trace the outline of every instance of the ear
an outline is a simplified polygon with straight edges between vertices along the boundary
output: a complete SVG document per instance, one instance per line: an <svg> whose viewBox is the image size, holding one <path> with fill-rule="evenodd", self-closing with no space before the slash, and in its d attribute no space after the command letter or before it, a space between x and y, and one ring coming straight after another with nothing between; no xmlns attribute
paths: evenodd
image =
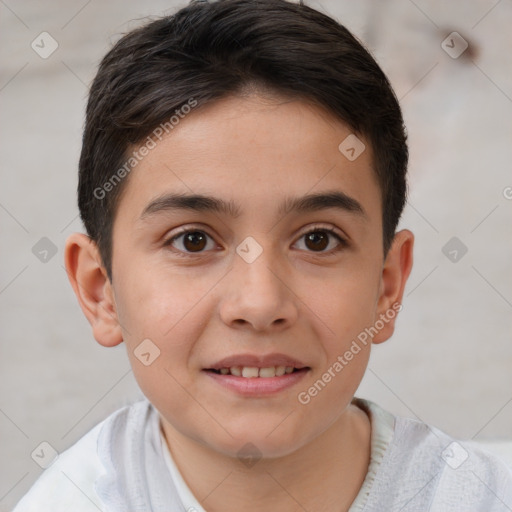
<svg viewBox="0 0 512 512"><path fill-rule="evenodd" d="M413 260L413 255L414 235L408 230L403 230L395 234L392 244L386 257L382 271L376 318L375 323L385 324L374 336L372 342L377 344L385 341L390 338L394 331L396 317L398 313L402 308L401 304L405 286L412 268Z"/></svg>
<svg viewBox="0 0 512 512"><path fill-rule="evenodd" d="M65 265L69 280L76 295L81 308L92 327L93 334L97 342L106 347L116 346L123 341L121 328L118 321L112 285L103 266L100 254L96 243L87 235L80 233L74 233L67 238L65 249Z"/></svg>

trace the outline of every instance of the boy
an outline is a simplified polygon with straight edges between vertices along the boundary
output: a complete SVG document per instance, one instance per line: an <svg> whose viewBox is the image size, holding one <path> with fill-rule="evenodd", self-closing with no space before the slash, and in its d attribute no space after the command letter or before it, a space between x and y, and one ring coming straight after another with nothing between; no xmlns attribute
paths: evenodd
<svg viewBox="0 0 512 512"><path fill-rule="evenodd" d="M407 145L400 108L385 75L365 49L342 25L309 7L278 0L223 0L213 3L198 2L125 35L104 58L90 91L80 164L79 208L88 235L75 233L67 240L65 260L70 281L98 342L107 347L125 343L135 376L146 399L116 411L60 456L21 501L14 512L39 511L312 511L512 511L512 470L495 457L457 442L439 430L415 420L395 417L372 402L353 397L367 366L371 345L391 337L412 263L413 235L409 230L395 232L406 198Z"/></svg>

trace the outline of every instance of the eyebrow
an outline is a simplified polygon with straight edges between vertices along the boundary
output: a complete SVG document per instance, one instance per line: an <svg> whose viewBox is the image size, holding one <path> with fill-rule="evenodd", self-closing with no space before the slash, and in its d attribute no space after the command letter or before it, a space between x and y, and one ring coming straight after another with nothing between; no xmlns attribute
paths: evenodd
<svg viewBox="0 0 512 512"><path fill-rule="evenodd" d="M233 218L241 216L241 207L231 200L227 201L216 197L199 194L188 194L170 193L159 197L150 202L144 209L140 217L143 220L154 215L170 211L178 211L209 212L227 215ZM281 204L277 213L282 216L291 212L304 213L330 209L336 209L355 214L363 218L367 218L366 212L357 200L340 191L335 190L322 193L311 194L300 197L287 197Z"/></svg>

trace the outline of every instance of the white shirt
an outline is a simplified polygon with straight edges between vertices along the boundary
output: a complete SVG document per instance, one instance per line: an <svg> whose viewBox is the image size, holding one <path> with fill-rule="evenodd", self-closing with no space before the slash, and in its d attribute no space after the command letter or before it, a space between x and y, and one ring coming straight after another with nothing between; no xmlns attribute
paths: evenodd
<svg viewBox="0 0 512 512"><path fill-rule="evenodd" d="M355 398L352 402L368 414L371 424L371 459L364 482L349 512L376 512L400 510L404 512L453 512L457 511L508 512L512 511L512 469L496 456L462 441L456 441L442 431L416 420L394 416L371 401ZM141 412L138 428L154 432L157 456L163 458L169 474L163 475L161 471L150 476L150 480L171 478L179 501L186 512L207 512L190 490L179 471L169 451L161 430L158 413L146 399L115 412L95 427L66 451L44 472L12 512L110 512L118 509L101 498L97 484L108 472L103 462L106 456L97 449L105 444L98 443L100 434L113 418L117 421L117 428L125 428L123 415L136 409ZM131 417L126 422L135 423Z"/></svg>

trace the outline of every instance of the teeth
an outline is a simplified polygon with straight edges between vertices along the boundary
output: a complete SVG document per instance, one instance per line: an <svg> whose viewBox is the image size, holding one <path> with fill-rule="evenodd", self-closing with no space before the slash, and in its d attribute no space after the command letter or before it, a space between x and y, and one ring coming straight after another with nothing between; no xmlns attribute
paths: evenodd
<svg viewBox="0 0 512 512"><path fill-rule="evenodd" d="M231 367L230 370L231 374L236 376L240 376L242 375L241 371L241 367Z"/></svg>
<svg viewBox="0 0 512 512"><path fill-rule="evenodd" d="M254 378L258 377L262 378L266 378L278 376L282 376L285 374L289 374L294 371L294 367L288 366L290 367L281 366L260 368L256 367L244 367L237 366L233 367L227 368L222 368L219 370L220 374L225 375L231 374L231 375L244 377L245 378Z"/></svg>
<svg viewBox="0 0 512 512"><path fill-rule="evenodd" d="M259 371L259 376L262 377L275 377L276 375L276 368L274 367L268 367L266 368L261 368Z"/></svg>
<svg viewBox="0 0 512 512"><path fill-rule="evenodd" d="M243 367L242 370L242 377L250 378L254 377L258 377L258 375L259 369L256 367Z"/></svg>

